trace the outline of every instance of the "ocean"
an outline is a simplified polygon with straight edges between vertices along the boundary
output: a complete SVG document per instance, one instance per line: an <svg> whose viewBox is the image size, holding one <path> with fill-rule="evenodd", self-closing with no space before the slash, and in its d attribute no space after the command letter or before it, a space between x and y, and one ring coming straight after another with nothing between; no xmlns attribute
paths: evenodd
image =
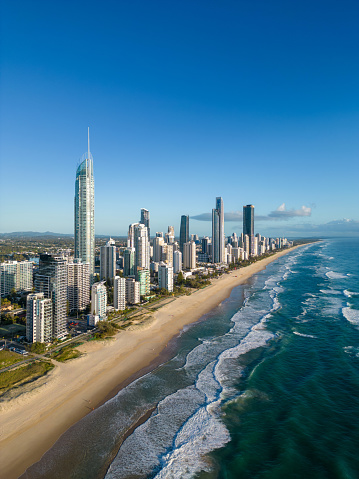
<svg viewBox="0 0 359 479"><path fill-rule="evenodd" d="M195 324L185 328L175 342L172 357L153 371L136 380L69 430L38 464L29 469L27 478L35 478L176 479L259 478L263 479L296 478L359 478L359 283L359 241L355 239L328 239L297 249L278 259L250 279L247 284L236 287L229 298ZM134 424L138 425L125 434Z"/></svg>

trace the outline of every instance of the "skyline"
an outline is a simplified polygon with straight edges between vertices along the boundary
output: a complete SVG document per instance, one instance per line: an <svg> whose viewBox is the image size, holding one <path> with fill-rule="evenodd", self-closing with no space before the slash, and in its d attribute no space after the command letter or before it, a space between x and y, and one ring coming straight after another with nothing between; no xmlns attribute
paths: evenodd
<svg viewBox="0 0 359 479"><path fill-rule="evenodd" d="M341 228L346 235L359 233L358 198L356 187L359 148L357 141L359 96L357 86L359 78L358 55L359 34L356 27L359 6L350 0L341 4L318 2L289 6L283 1L250 5L239 2L155 3L150 6L142 2L125 3L108 1L100 11L94 3L77 3L71 13L57 2L50 4L5 1L2 7L1 152L0 183L1 219L0 232L25 231L50 231L73 234L74 177L79 160L86 147L86 128L90 126L95 180L95 234L125 236L129 224L139 221L141 207L150 210L152 236L172 224L178 237L181 215L190 215L190 232L210 236L212 204L215 197L223 197L226 235L242 230L242 205L255 205L255 230L267 236L336 235ZM81 26L87 25L94 35L84 35Z"/></svg>

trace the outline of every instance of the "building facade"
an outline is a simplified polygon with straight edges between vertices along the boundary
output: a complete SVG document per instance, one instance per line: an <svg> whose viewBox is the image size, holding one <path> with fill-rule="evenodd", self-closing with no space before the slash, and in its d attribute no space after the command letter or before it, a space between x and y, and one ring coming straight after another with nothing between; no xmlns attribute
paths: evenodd
<svg viewBox="0 0 359 479"><path fill-rule="evenodd" d="M243 235L248 235L249 239L249 254L252 255L254 254L254 206L252 205L245 205L247 206L243 206Z"/></svg>
<svg viewBox="0 0 359 479"><path fill-rule="evenodd" d="M52 337L57 338L63 338L67 333L66 329L67 319L67 288L68 284L67 275L67 263L66 259L47 254L41 254L40 257L38 273L35 276L35 291L39 293L44 293L44 297L52 300L53 310Z"/></svg>
<svg viewBox="0 0 359 479"><path fill-rule="evenodd" d="M100 320L106 320L107 300L107 291L104 280L103 282L98 282L93 284L91 290L91 310L92 316L96 317Z"/></svg>
<svg viewBox="0 0 359 479"><path fill-rule="evenodd" d="M183 215L181 216L180 233L180 249L182 253L183 251L183 247L185 243L189 242L189 216L187 215Z"/></svg>
<svg viewBox="0 0 359 479"><path fill-rule="evenodd" d="M94 187L93 164L93 159L90 150L88 137L88 152L84 154L76 172L74 210L74 221L75 249L74 254L75 258L81 259L83 263L89 263L91 276L94 274L95 266L95 235L94 212Z"/></svg>
<svg viewBox="0 0 359 479"><path fill-rule="evenodd" d="M120 310L122 311L126 309L126 279L118 276L115 276L114 281L114 309L116 310Z"/></svg>
<svg viewBox="0 0 359 479"><path fill-rule="evenodd" d="M100 280L107 280L108 278L112 280L116 274L116 249L115 242L111 237L105 246L101 246L100 251Z"/></svg>
<svg viewBox="0 0 359 479"><path fill-rule="evenodd" d="M53 320L52 315L52 300L44 297L44 293L32 293L27 296L26 327L26 335L27 341L32 343L37 342L43 343L46 342L51 342L52 338L52 324Z"/></svg>
<svg viewBox="0 0 359 479"><path fill-rule="evenodd" d="M67 263L67 299L70 312L75 311L83 311L90 303L91 278L90 271L90 263L84 263L79 259L75 259Z"/></svg>
<svg viewBox="0 0 359 479"><path fill-rule="evenodd" d="M150 240L150 214L148 209L142 208L141 211L141 218L140 223L147 227L148 236L148 240Z"/></svg>
<svg viewBox="0 0 359 479"><path fill-rule="evenodd" d="M10 293L13 289L16 291L31 291L33 287L33 263L29 261L9 261L0 263L0 278L1 296L5 296Z"/></svg>
<svg viewBox="0 0 359 479"><path fill-rule="evenodd" d="M165 289L170 292L174 291L173 290L173 267L168 265L164 263L159 264L158 275L158 281L159 289Z"/></svg>
<svg viewBox="0 0 359 479"><path fill-rule="evenodd" d="M216 197L216 208L212 210L212 263L220 263L225 262L225 247L224 224L224 218L223 199L220 197Z"/></svg>
<svg viewBox="0 0 359 479"><path fill-rule="evenodd" d="M127 247L129 248L126 248L123 254L124 262L124 266L123 270L124 276L131 276L135 275L135 248L131 247Z"/></svg>
<svg viewBox="0 0 359 479"><path fill-rule="evenodd" d="M191 241L189 242L184 244L183 247L183 268L186 269L195 269L196 267L196 246L195 242Z"/></svg>

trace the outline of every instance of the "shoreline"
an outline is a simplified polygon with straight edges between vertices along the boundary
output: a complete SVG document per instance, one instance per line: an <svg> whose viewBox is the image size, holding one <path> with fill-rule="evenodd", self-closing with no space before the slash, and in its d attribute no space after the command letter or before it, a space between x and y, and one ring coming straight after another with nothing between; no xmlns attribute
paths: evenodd
<svg viewBox="0 0 359 479"><path fill-rule="evenodd" d="M94 409L100 406L137 378L156 368L170 357L172 351L167 345L174 340L185 326L194 323L230 296L232 289L246 281L278 258L298 248L310 244L306 243L280 252L213 280L210 285L193 293L189 296L181 296L158 309L153 315L153 319L136 328L122 331L115 336L115 340L85 343L79 349L87 354L67 363L57 364L55 369L48 375L41 385L1 405L1 469L0 478L15 479L24 473L30 466L39 461L45 452L49 450L64 432Z"/></svg>

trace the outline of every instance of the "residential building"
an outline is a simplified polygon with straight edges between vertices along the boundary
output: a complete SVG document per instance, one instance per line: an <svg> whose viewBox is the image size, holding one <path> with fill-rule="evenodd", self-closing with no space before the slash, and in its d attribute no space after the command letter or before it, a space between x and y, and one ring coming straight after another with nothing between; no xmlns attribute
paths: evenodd
<svg viewBox="0 0 359 479"><path fill-rule="evenodd" d="M249 253L250 255L254 255L254 206L252 205L245 205L247 206L243 206L243 235L248 235L249 239Z"/></svg>
<svg viewBox="0 0 359 479"><path fill-rule="evenodd" d="M141 218L140 223L146 226L148 234L148 240L150 240L150 214L148 209L142 208L141 211Z"/></svg>
<svg viewBox="0 0 359 479"><path fill-rule="evenodd" d="M40 254L39 269L35 276L35 291L38 293L44 293L44 297L52 300L53 310L52 337L57 338L63 338L67 333L66 329L67 319L67 288L68 284L67 275L67 260L62 257L59 257L47 254Z"/></svg>
<svg viewBox="0 0 359 479"><path fill-rule="evenodd" d="M126 302L130 304L136 304L140 303L140 283L134 280L136 279L133 278L126 278Z"/></svg>
<svg viewBox="0 0 359 479"><path fill-rule="evenodd" d="M94 274L95 266L95 236L94 213L94 187L93 164L93 159L90 152L89 131L88 133L88 152L84 154L78 167L76 173L74 206L75 214L75 229L74 233L75 237L75 250L74 255L76 259L81 259L83 263L89 263L91 276Z"/></svg>
<svg viewBox="0 0 359 479"><path fill-rule="evenodd" d="M173 290L173 267L168 265L164 263L159 264L158 277L158 281L159 289L165 289L170 292L174 291Z"/></svg>
<svg viewBox="0 0 359 479"><path fill-rule="evenodd" d="M124 276L130 276L135 275L135 248L133 247L129 247L124 251L123 255L124 261L124 271L123 269Z"/></svg>
<svg viewBox="0 0 359 479"><path fill-rule="evenodd" d="M140 286L140 296L146 296L150 294L150 270L148 269L141 269L137 268L136 280L139 282Z"/></svg>
<svg viewBox="0 0 359 479"><path fill-rule="evenodd" d="M181 216L180 233L180 250L183 254L183 247L185 243L189 242L189 216L187 215L183 215Z"/></svg>
<svg viewBox="0 0 359 479"><path fill-rule="evenodd" d="M157 232L155 237L152 242L153 248L153 253L152 258L154 262L160 262L161 260L162 251L162 247L165 243L164 239L161 235L160 237L158 232Z"/></svg>
<svg viewBox="0 0 359 479"><path fill-rule="evenodd" d="M114 309L117 310L121 310L121 311L126 309L126 279L115 275L114 280Z"/></svg>
<svg viewBox="0 0 359 479"><path fill-rule="evenodd" d="M0 263L0 276L1 296L5 296L10 293L13 289L16 291L31 291L33 287L33 263L29 261L9 261Z"/></svg>
<svg viewBox="0 0 359 479"><path fill-rule="evenodd" d="M105 246L101 246L100 251L100 279L105 280L109 279L112 280L116 274L116 249L115 242L111 237Z"/></svg>
<svg viewBox="0 0 359 479"><path fill-rule="evenodd" d="M173 254L173 271L175 275L181 271L182 271L182 253L179 251L174 251Z"/></svg>
<svg viewBox="0 0 359 479"><path fill-rule="evenodd" d="M195 242L191 241L186 243L183 246L183 268L186 269L195 269L196 267L196 246Z"/></svg>
<svg viewBox="0 0 359 479"><path fill-rule="evenodd" d="M134 236L135 258L135 270L139 267L145 269L149 269L150 261L150 250L148 238L148 234L147 227L142 224L136 224L134 227Z"/></svg>
<svg viewBox="0 0 359 479"><path fill-rule="evenodd" d="M90 263L84 263L79 259L75 259L67 263L67 298L70 312L75 311L83 311L90 303L90 296L91 282L90 267Z"/></svg>
<svg viewBox="0 0 359 479"><path fill-rule="evenodd" d="M225 247L224 224L224 218L223 199L220 197L216 197L216 208L212 210L212 263L220 263L225 262Z"/></svg>
<svg viewBox="0 0 359 479"><path fill-rule="evenodd" d="M37 342L43 343L46 342L51 342L52 338L52 300L44 297L44 293L31 293L27 296L26 319L26 335L27 341L32 343Z"/></svg>
<svg viewBox="0 0 359 479"><path fill-rule="evenodd" d="M107 291L105 281L101 281L93 284L91 290L91 312L93 317L98 318L98 320L106 320L107 300Z"/></svg>

